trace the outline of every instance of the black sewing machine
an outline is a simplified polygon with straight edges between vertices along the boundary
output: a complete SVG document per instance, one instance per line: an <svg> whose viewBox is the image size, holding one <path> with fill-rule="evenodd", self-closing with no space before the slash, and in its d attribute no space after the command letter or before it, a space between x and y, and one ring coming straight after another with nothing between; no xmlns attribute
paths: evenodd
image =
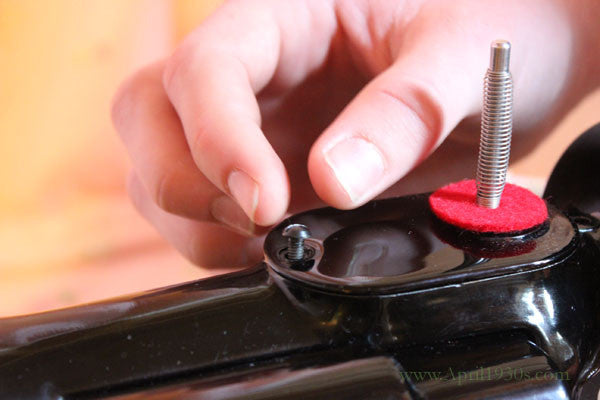
<svg viewBox="0 0 600 400"><path fill-rule="evenodd" d="M351 212L325 208L293 216L271 231L264 244L265 261L252 269L89 305L28 316L0 320L0 399L64 399L75 398L160 399L168 398L207 399L596 399L600 388L600 221L594 211L600 210L600 124L581 136L562 157L551 177L545 193L550 217L545 225L518 235L475 235L448 227L432 216L425 194L375 201ZM297 223L308 226L312 235L301 243L300 257L290 258L284 228Z"/></svg>

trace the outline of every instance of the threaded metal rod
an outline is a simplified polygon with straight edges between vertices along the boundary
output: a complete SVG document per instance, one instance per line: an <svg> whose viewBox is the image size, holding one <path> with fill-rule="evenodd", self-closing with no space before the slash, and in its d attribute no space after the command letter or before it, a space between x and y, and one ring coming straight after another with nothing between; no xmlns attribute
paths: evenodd
<svg viewBox="0 0 600 400"><path fill-rule="evenodd" d="M288 239L288 245L287 252L286 256L290 261L295 262L302 260L304 257L304 241L309 238L311 234L309 229L305 225L299 224L291 224L286 227L283 231L282 235Z"/></svg>
<svg viewBox="0 0 600 400"><path fill-rule="evenodd" d="M303 240L299 239L292 238L288 238L288 249L287 256L289 260L294 261L302 260L304 252Z"/></svg>
<svg viewBox="0 0 600 400"><path fill-rule="evenodd" d="M486 73L484 81L484 95L479 153L476 178L477 186L477 203L484 207L494 209L499 206L506 179L506 175L509 161L512 131L513 91L512 78L509 71L510 51L510 42L498 40L491 43L490 66Z"/></svg>

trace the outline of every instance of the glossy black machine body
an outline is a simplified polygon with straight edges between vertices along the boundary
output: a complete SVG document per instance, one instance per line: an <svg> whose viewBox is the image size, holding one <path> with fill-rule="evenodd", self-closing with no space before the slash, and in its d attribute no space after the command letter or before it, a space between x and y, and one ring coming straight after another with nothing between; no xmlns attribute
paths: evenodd
<svg viewBox="0 0 600 400"><path fill-rule="evenodd" d="M109 301L42 314L0 320L0 398L62 398L327 399L498 399L502 398L595 399L600 387L600 223L587 207L595 193L588 193L584 203L568 203L569 190L558 182L560 169L548 190L549 221L537 229L511 236L476 235L452 228L436 220L429 209L426 194L370 202L357 210L343 211L326 208L295 215L271 231L265 242L265 261L252 269ZM298 222L309 226L314 236L306 242L307 252L304 262L292 263L285 257L287 244L281 233L286 224ZM579 140L597 141L600 128ZM567 158L562 158L563 168L570 168Z"/></svg>

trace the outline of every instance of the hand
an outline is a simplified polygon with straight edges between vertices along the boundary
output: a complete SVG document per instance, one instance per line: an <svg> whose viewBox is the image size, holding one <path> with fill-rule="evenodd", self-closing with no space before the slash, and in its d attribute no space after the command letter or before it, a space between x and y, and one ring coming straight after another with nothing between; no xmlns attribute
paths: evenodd
<svg viewBox="0 0 600 400"><path fill-rule="evenodd" d="M511 69L515 88L515 131L512 160L526 152L571 106L598 82L594 54L600 34L592 34L599 7L593 1L543 0L460 1L332 0L240 0L227 2L182 42L172 57L141 70L124 84L114 100L113 119L131 156L135 172L130 181L130 194L139 209L177 249L201 266L239 266L254 263L260 255L262 227L277 223L285 214L325 204L344 209L354 208L377 196L431 190L448 181L474 176L483 77L488 64L489 46L493 39L506 39L512 43Z"/></svg>

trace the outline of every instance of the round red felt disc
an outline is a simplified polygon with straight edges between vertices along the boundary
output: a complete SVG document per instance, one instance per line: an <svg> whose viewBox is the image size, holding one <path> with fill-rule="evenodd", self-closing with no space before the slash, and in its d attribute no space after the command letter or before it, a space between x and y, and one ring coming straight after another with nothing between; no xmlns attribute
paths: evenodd
<svg viewBox="0 0 600 400"><path fill-rule="evenodd" d="M548 217L547 207L544 201L527 189L508 183L505 186L499 207L495 209L489 209L478 205L476 201L476 180L464 180L443 187L432 194L429 199L430 206L435 215L443 221L455 226L472 231L498 233L506 233L526 230L543 223Z"/></svg>

